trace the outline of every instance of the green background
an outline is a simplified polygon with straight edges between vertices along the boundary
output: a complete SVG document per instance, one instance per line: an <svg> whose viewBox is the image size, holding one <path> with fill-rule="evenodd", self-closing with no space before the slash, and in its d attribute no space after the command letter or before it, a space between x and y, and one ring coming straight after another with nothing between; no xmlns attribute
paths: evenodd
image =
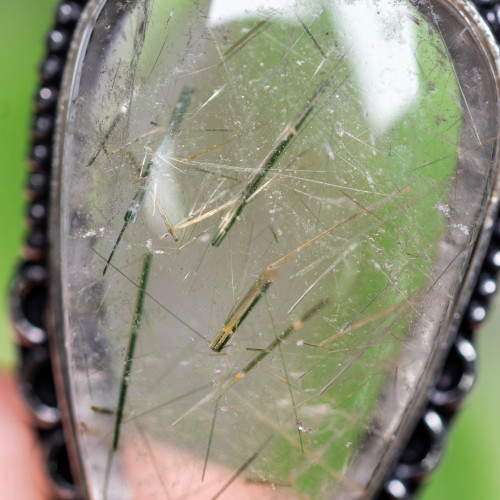
<svg viewBox="0 0 500 500"><path fill-rule="evenodd" d="M37 70L45 51L44 42L46 34L52 23L55 0L0 0L0 166L1 170L0 195L1 214L0 219L0 284L3 296L3 307L0 316L0 367L9 368L15 364L15 352L12 345L7 310L7 297L9 285L19 256L25 230L23 216L26 210L26 202L23 195L26 178L25 159L29 145L28 133L31 117L33 96L37 86ZM486 326L478 336L479 360L479 380L472 395L468 398L455 423L444 461L420 497L425 500L464 499L498 500L500 496L500 404L498 385L500 370L500 333L497 326L500 322L500 307L493 309Z"/></svg>

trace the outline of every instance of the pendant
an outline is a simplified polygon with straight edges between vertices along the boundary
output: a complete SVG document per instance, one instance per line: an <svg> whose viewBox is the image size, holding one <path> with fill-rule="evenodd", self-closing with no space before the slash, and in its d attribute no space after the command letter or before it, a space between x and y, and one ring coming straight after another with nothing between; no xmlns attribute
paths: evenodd
<svg viewBox="0 0 500 500"><path fill-rule="evenodd" d="M456 402L441 374L451 346L472 366L475 352L460 330L480 321L485 308L468 306L472 293L490 295L496 282L482 279L483 293L476 286L498 211L498 47L472 4L463 1L281 0L172 2L91 0L80 17L62 79L53 154L49 236L50 330L57 386L73 471L81 497L102 500L144 498L195 499L353 499L378 497L381 488L395 499L411 494L411 456L395 480L389 476L417 425L439 442L446 422L438 408L452 408ZM466 370L458 394L468 390L474 378ZM436 452L416 458L431 465Z"/></svg>

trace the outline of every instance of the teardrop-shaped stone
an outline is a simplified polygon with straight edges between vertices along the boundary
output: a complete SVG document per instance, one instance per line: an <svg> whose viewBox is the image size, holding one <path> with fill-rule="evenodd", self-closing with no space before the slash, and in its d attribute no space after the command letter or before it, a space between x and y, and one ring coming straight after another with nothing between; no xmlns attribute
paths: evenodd
<svg viewBox="0 0 500 500"><path fill-rule="evenodd" d="M306 0L109 1L91 2L83 18L65 78L66 94L59 118L57 187L52 207L54 251L53 269L60 273L54 294L60 346L78 451L90 499L162 498L179 499L239 498L299 499L360 498L372 493L417 410L459 316L469 268L493 211L497 165L498 108L495 61L488 38L471 11L445 1Z"/></svg>

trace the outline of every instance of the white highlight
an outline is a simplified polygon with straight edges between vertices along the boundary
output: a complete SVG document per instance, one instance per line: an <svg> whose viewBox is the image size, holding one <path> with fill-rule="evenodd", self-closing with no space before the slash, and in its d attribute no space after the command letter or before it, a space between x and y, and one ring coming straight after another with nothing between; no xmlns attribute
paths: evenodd
<svg viewBox="0 0 500 500"><path fill-rule="evenodd" d="M299 12L304 22L314 17L322 7L329 13L331 23L336 26L345 38L345 47L349 49L347 56L352 64L355 78L358 82L368 119L376 134L382 134L389 129L416 99L419 91L419 78L418 67L414 52L416 47L416 25L406 3L399 0L389 2L383 1L366 0L329 2L319 0L308 5L308 12ZM212 0L207 23L211 27L248 18L263 19L267 14L280 23L297 23L297 13L294 9L293 2L286 0Z"/></svg>
<svg viewBox="0 0 500 500"><path fill-rule="evenodd" d="M332 21L345 33L346 47L351 47L348 56L353 63L354 73L360 87L369 122L377 134L383 134L405 111L418 98L419 80L418 67L414 52L416 45L416 24L402 14L396 15L395 2L378 2L371 0L359 0L355 2L339 2L330 8ZM401 5L401 10L408 8L398 1Z"/></svg>

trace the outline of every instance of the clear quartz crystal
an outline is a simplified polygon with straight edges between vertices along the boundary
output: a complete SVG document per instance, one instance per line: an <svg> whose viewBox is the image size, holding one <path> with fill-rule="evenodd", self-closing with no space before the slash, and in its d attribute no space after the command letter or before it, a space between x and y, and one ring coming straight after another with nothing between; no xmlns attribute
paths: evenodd
<svg viewBox="0 0 500 500"><path fill-rule="evenodd" d="M437 354L448 339L453 312L488 206L496 175L497 91L490 57L456 8L443 1L305 0L99 1L88 6L66 78L70 88L60 120L58 176L60 180L52 210L57 224L62 326L61 355L67 368L66 385L89 495L92 499L164 498L313 499L363 497L394 444L420 398Z"/></svg>

